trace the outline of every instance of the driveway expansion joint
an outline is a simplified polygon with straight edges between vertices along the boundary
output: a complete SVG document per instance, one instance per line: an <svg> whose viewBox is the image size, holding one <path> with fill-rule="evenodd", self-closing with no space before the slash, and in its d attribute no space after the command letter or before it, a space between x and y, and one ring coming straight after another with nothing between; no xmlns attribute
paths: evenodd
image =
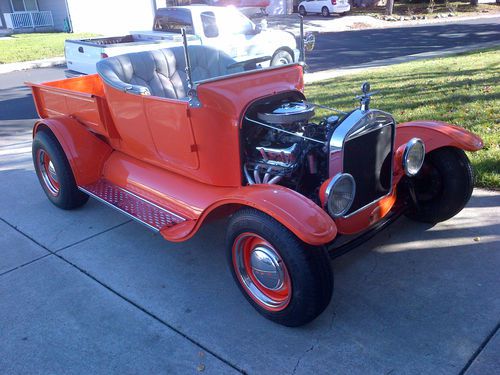
<svg viewBox="0 0 500 375"><path fill-rule="evenodd" d="M10 227L50 253L43 256L46 257L52 255L58 258L67 264L71 266L113 294L136 308L148 316L181 336L207 353L208 353L241 374L247 374L247 372L224 358L220 355L214 352L202 344L198 342L181 331L127 297L118 292L92 275L87 271L68 260L58 253L61 249L55 252L49 249L44 245L40 243L33 238L2 218L0 220ZM129 221L127 221L107 230L101 233L106 232L118 226L123 225ZM88 239L97 236L94 235L86 239ZM84 240L77 242L79 243L84 241ZM11 272L11 270L6 272Z"/></svg>
<svg viewBox="0 0 500 375"><path fill-rule="evenodd" d="M1 273L0 272L0 277L22 268L36 262L45 258L53 255L52 253L48 253L41 256L39 257L15 267Z"/></svg>
<svg viewBox="0 0 500 375"><path fill-rule="evenodd" d="M102 234L106 233L115 229L131 222L133 221L131 220L126 220L126 221L111 227L102 231L98 233L96 233L90 236L70 244L63 247L54 251L54 253L58 253L59 252L67 249L91 239L96 237Z"/></svg>
<svg viewBox="0 0 500 375"><path fill-rule="evenodd" d="M491 340L498 331L500 331L500 322L497 323L497 324L476 350L463 368L459 373L459 375L465 375L476 359L486 347Z"/></svg>

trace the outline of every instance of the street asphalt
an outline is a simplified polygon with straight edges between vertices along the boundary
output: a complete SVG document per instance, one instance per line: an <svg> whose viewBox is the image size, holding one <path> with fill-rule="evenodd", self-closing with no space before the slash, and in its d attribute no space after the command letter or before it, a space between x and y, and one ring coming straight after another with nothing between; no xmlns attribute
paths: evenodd
<svg viewBox="0 0 500 375"><path fill-rule="evenodd" d="M400 57L425 53L430 53L459 47L472 48L476 46L493 43L500 44L500 17L468 20L445 24L413 25L405 27L322 33L317 35L315 49L306 58L311 72L343 68L352 68L362 65L366 66L374 62L381 64L386 60Z"/></svg>
<svg viewBox="0 0 500 375"><path fill-rule="evenodd" d="M333 261L336 285L331 305L317 320L302 328L286 328L267 321L255 312L240 293L229 274L225 261L223 240L225 224L223 220L207 225L192 239L184 243L169 243L136 223L93 200L77 211L62 211L51 205L39 185L31 163L31 128L37 117L29 91L23 85L24 81L45 81L64 77L61 69L40 69L0 75L0 374L233 374L500 374L500 193L476 189L468 206L455 218L434 226L414 223L404 217L359 248Z"/></svg>

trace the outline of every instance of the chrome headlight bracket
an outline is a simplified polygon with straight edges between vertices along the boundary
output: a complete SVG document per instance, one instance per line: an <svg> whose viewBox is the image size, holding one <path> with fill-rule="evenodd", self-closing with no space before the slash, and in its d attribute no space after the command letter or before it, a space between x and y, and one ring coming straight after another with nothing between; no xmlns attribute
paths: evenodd
<svg viewBox="0 0 500 375"><path fill-rule="evenodd" d="M407 176L412 177L416 175L420 170L423 164L425 157L425 144L421 139L417 138L412 138L406 145L403 154L402 162L404 171Z"/></svg>
<svg viewBox="0 0 500 375"><path fill-rule="evenodd" d="M347 173L339 173L334 176L328 185L325 192L325 207L330 215L335 218L343 216L350 208L354 200L356 188L356 185L353 176Z"/></svg>

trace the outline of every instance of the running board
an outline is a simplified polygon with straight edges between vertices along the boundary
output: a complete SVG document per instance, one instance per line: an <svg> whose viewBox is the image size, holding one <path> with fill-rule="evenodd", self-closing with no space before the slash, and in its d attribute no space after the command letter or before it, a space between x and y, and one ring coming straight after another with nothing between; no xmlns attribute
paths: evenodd
<svg viewBox="0 0 500 375"><path fill-rule="evenodd" d="M133 193L115 185L103 179L93 184L84 186L78 186L80 190L94 198L123 213L132 219L146 226L150 229L156 232L170 228L187 220L180 216L161 207Z"/></svg>

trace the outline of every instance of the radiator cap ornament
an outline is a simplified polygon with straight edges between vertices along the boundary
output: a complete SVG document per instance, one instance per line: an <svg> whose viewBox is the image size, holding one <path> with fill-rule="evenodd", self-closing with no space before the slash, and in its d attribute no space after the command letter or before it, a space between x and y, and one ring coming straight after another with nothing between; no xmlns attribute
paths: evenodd
<svg viewBox="0 0 500 375"><path fill-rule="evenodd" d="M360 109L363 111L368 111L369 109L371 97L372 96L380 92L379 91L379 90L371 92L370 93L371 86L369 82L364 82L361 87L361 90L363 94L355 97L360 100Z"/></svg>

